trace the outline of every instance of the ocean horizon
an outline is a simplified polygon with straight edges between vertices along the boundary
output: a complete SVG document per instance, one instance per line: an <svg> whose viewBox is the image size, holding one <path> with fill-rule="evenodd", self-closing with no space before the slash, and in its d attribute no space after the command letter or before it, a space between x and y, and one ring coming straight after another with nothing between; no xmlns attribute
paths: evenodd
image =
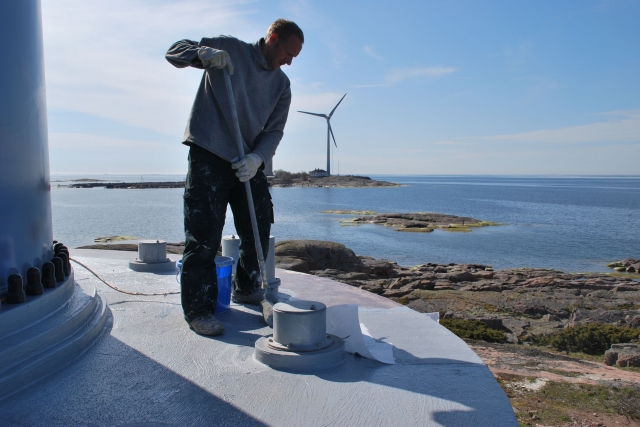
<svg viewBox="0 0 640 427"><path fill-rule="evenodd" d="M398 188L271 188L275 218L272 233L277 240L296 239L330 240L344 244L357 254L387 259L409 266L430 262L445 263L475 263L491 265L495 268L534 267L552 268L567 271L608 271L605 263L631 257L640 258L640 245L634 233L640 225L640 175L577 176L573 175L389 175L371 174L370 178L400 183ZM76 179L101 179L115 182L182 181L183 174L51 174L54 237L72 247L92 244L95 238L106 235L127 235L145 239L161 239L174 242L183 240L182 189L81 189L58 187ZM321 213L327 210L370 210L379 213L402 212L432 212L471 217L503 225L479 228L467 233L455 233L439 230L429 233L402 233L380 225L343 226L340 221L354 216ZM235 234L232 215L228 210L224 234Z"/></svg>

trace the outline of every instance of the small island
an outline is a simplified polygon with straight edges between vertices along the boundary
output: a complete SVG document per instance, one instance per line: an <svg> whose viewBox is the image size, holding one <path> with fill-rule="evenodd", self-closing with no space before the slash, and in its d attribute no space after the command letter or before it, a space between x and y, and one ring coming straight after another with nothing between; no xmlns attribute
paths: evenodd
<svg viewBox="0 0 640 427"><path fill-rule="evenodd" d="M71 184L67 187L74 188L89 188L104 187L108 189L144 189L167 188L185 188L185 181L170 181L168 182L135 182L131 183L117 182L84 182Z"/></svg>
<svg viewBox="0 0 640 427"><path fill-rule="evenodd" d="M346 175L320 175L304 172L293 173L282 170L276 170L274 176L268 176L269 186L274 187L341 188L382 187L398 187L400 184L385 181L378 181L366 176ZM83 179L78 179L67 185L58 185L58 187L81 188L90 188L103 187L107 189L130 189L185 188L185 181L156 182L152 181L130 182L113 182L101 180Z"/></svg>
<svg viewBox="0 0 640 427"><path fill-rule="evenodd" d="M335 175L313 174L305 172L293 173L281 170L276 170L274 178L269 178L270 187L312 187L319 188L323 187L334 188L378 187L398 187L400 184L383 181L378 181L365 176L347 175Z"/></svg>
<svg viewBox="0 0 640 427"><path fill-rule="evenodd" d="M447 214L418 212L416 213L386 213L382 214L361 216L341 221L343 225L357 225L367 223L384 225L389 227L393 227L396 231L409 232L431 232L435 229L456 232L469 232L474 228L501 225L498 223L481 220L469 217L463 217ZM325 211L325 213L340 213L349 211Z"/></svg>

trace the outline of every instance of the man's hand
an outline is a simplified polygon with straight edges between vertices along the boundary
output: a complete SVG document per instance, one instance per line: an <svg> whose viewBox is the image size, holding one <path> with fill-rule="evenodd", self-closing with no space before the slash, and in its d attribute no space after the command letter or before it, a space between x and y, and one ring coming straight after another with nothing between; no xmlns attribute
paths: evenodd
<svg viewBox="0 0 640 427"><path fill-rule="evenodd" d="M234 71L234 67L233 66L229 55L226 51L214 49L209 47L203 46L198 51L198 56L202 62L204 68L213 68L222 69L227 67L229 74L232 75Z"/></svg>
<svg viewBox="0 0 640 427"><path fill-rule="evenodd" d="M254 177L258 169L263 162L262 158L258 154L251 153L238 161L234 160L232 164L233 169L237 170L236 175L241 182L245 182L249 180Z"/></svg>

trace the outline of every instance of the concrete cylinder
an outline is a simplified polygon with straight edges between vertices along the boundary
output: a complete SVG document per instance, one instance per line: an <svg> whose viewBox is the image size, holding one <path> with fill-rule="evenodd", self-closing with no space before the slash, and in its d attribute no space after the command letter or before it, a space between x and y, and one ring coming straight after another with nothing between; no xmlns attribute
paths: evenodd
<svg viewBox="0 0 640 427"><path fill-rule="evenodd" d="M265 262L266 266L266 271L268 283L271 283L275 281L275 237L270 235L269 240L269 248L267 258Z"/></svg>
<svg viewBox="0 0 640 427"><path fill-rule="evenodd" d="M233 258L233 262L232 275L235 275L236 268L239 256L239 248L240 240L237 235L229 235L227 236L223 236L221 244L222 248L222 256L230 257Z"/></svg>
<svg viewBox="0 0 640 427"><path fill-rule="evenodd" d="M326 306L322 303L313 301L299 300L296 300L285 303L278 303L273 306L273 340L293 351L310 351L317 350L325 346L327 342L326 325Z"/></svg>
<svg viewBox="0 0 640 427"><path fill-rule="evenodd" d="M166 249L166 241L152 240L143 240L138 242L138 260L146 263L163 262L167 262Z"/></svg>
<svg viewBox="0 0 640 427"><path fill-rule="evenodd" d="M4 40L0 72L0 178L0 297L6 296L8 275L19 274L25 277L29 267L38 267L52 258L52 227L46 105L43 48L40 0L1 0L0 5L0 40Z"/></svg>

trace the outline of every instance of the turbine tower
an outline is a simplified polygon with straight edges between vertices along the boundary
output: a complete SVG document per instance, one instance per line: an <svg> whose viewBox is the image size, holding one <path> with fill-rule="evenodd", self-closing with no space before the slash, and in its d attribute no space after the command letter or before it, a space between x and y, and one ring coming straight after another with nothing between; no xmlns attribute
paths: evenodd
<svg viewBox="0 0 640 427"><path fill-rule="evenodd" d="M337 149L337 144L334 137L330 123L330 119L339 105L342 101L346 95L346 92L345 94L331 111L328 116L324 114L314 113L303 111L298 111L298 112L306 114L322 117L326 119L328 128L327 129L327 167L326 172L327 170L328 175L331 175L330 166L330 137L334 138L333 139L334 143Z"/></svg>

